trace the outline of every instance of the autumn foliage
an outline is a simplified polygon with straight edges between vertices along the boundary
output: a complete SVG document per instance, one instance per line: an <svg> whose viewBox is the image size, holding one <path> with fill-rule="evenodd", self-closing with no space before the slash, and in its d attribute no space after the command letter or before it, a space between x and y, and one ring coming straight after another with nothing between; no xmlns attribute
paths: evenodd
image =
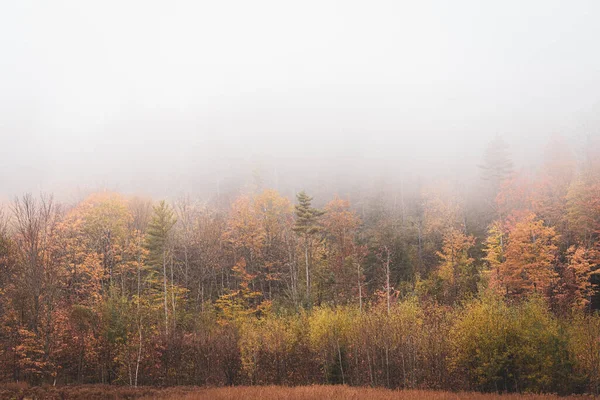
<svg viewBox="0 0 600 400"><path fill-rule="evenodd" d="M593 154L583 161L557 150L565 146L553 144L537 172L515 172L503 145L488 151L481 168L482 178L477 200L470 199L451 181L433 181L386 195L310 196L306 192L284 195L272 189L245 190L229 202L194 200L188 197L159 202L107 192L94 193L75 203L59 203L50 196L23 195L0 212L0 381L44 385L107 384L133 387L144 386L304 385L331 384L393 388L505 392L598 393L600 388L600 328L597 293L600 252L600 172ZM341 385L337 388L278 389L291 398L322 392L332 396L416 396L415 392L362 391ZM262 389L248 388L210 392L217 396L249 395ZM204 397L208 391L189 395Z"/></svg>

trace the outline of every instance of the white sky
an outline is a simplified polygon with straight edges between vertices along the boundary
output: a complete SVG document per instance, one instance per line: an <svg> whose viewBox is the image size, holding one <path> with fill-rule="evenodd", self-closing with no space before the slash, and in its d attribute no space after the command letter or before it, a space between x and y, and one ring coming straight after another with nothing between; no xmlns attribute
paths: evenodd
<svg viewBox="0 0 600 400"><path fill-rule="evenodd" d="M578 135L597 133L600 127L600 1L376 1L262 1L126 1L0 1L0 195L14 195L26 190L53 190L80 185L107 184L138 191L154 184L153 192L172 189L174 181L182 185L234 174L257 162L296 172L308 163L319 169L359 171L384 165L416 169L474 165L480 160L482 146L495 134L505 135L519 161L550 134Z"/></svg>

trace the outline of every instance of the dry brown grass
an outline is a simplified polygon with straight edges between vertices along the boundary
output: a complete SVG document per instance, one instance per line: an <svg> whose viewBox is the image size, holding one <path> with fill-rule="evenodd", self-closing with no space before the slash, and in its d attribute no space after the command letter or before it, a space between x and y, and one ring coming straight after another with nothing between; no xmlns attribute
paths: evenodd
<svg viewBox="0 0 600 400"><path fill-rule="evenodd" d="M512 394L506 395L471 393L463 392L459 393L419 390L405 390L401 391L395 390L350 387L344 386L310 386L292 387L270 386L257 386L253 387L233 387L200 389L182 397L170 397L169 400L181 399L186 400L248 400L252 399L271 400L309 400L320 399L343 400L430 400L490 400L494 399L511 400L539 400L562 399L592 399L594 396L577 396L561 397L554 395L524 395Z"/></svg>
<svg viewBox="0 0 600 400"><path fill-rule="evenodd" d="M132 400L144 398L155 399L178 399L182 398L188 394L201 390L196 387L176 387L168 388L144 387L134 388L125 386L107 385L84 385L62 386L52 387L54 386L46 385L35 387L29 387L25 384L16 384L12 383L0 384L0 400L8 399L23 400L27 399L44 400Z"/></svg>
<svg viewBox="0 0 600 400"><path fill-rule="evenodd" d="M293 387L271 386L205 388L193 387L177 387L167 388L141 387L136 389L122 386L90 385L56 387L48 386L30 388L25 385L18 385L12 384L0 385L0 399L72 400L131 400L135 399L152 400L246 400L254 399L269 400L305 400L314 399L351 400L418 400L422 399L429 400L490 400L494 399L511 400L592 399L594 396L578 396L560 397L553 395L504 395L473 393L459 393L419 390L408 390L404 391L340 386L307 386Z"/></svg>

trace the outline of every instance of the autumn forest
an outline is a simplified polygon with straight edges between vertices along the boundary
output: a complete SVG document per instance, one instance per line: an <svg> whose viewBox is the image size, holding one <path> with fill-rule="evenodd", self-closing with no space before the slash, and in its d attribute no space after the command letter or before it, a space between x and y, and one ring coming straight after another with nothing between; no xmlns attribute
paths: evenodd
<svg viewBox="0 0 600 400"><path fill-rule="evenodd" d="M309 188L284 194L256 179L227 196L204 199L186 196L153 199L100 189L75 201L62 201L47 193L23 194L6 203L0 214L0 381L44 385L105 384L125 386L190 386L339 384L387 388L550 393L600 393L600 273L600 148L591 140L583 151L575 151L566 140L555 136L540 153L540 161L530 170L515 165L508 144L499 136L490 143L472 172L478 176L468 189L450 179L428 179L405 185L388 184L366 192L313 193Z"/></svg>

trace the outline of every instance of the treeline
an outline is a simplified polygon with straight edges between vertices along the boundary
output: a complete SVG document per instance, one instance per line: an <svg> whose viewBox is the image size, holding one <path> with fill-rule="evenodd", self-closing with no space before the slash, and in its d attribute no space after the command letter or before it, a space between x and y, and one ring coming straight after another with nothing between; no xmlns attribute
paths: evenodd
<svg viewBox="0 0 600 400"><path fill-rule="evenodd" d="M598 392L600 381L600 319L595 310L596 272L600 259L600 159L593 145L576 158L565 142L555 141L547 147L545 160L534 173L515 172L506 145L497 138L483 157L476 196L466 196L462 185L449 181L432 181L416 187L385 190L352 199L336 197L320 205L303 191L292 200L257 184L227 203L204 203L187 198L159 202L107 192L93 194L75 204L57 204L51 196L22 195L6 208L0 218L0 380L41 384L110 383L130 385L195 385L343 383L353 385L495 391Z"/></svg>

